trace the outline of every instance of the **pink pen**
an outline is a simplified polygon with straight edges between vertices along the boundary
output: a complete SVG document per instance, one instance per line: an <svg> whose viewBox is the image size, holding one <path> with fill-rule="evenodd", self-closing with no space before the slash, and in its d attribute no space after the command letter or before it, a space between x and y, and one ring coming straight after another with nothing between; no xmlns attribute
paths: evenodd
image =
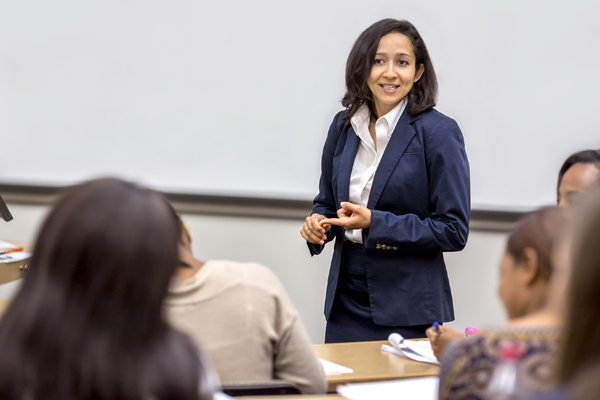
<svg viewBox="0 0 600 400"><path fill-rule="evenodd" d="M469 336L477 333L481 331L480 330L475 328L468 327L465 329L465 333L466 337L470 337Z"/></svg>

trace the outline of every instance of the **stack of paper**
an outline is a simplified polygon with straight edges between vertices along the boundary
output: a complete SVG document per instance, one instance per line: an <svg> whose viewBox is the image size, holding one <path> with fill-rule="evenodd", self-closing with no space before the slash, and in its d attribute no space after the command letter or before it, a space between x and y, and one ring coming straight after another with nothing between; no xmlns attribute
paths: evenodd
<svg viewBox="0 0 600 400"><path fill-rule="evenodd" d="M399 380L341 385L337 387L337 393L348 399L355 400L370 400L374 399L383 400L399 399L416 400L436 400L438 397L438 391L439 377L425 377L423 378L403 379Z"/></svg>
<svg viewBox="0 0 600 400"><path fill-rule="evenodd" d="M9 263L26 259L30 257L32 253L28 253L20 251L15 251L17 252L13 252L6 254L0 254L0 263ZM18 247L13 244L0 240L0 253L4 250L10 250Z"/></svg>
<svg viewBox="0 0 600 400"><path fill-rule="evenodd" d="M321 364L322 364L324 369L325 375L336 375L346 373L353 373L353 370L349 368L336 364L326 360L320 359Z"/></svg>
<svg viewBox="0 0 600 400"><path fill-rule="evenodd" d="M0 240L0 250L11 249L17 248L17 246L11 243Z"/></svg>
<svg viewBox="0 0 600 400"><path fill-rule="evenodd" d="M391 345L382 345L382 350L403 356L417 361L430 363L438 365L440 364L434 354L429 341L423 341L407 340L403 339L401 335L395 333L390 335L388 339Z"/></svg>

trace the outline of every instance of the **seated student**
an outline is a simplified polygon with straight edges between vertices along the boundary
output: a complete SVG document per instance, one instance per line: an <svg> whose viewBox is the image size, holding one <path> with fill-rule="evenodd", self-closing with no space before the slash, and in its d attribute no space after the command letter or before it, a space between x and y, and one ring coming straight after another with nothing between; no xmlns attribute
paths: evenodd
<svg viewBox="0 0 600 400"><path fill-rule="evenodd" d="M315 355L304 327L297 312L278 279L270 270L259 264L217 260L202 262L193 257L191 249L191 237L184 224L180 248L180 260L190 267L180 267L177 273L178 281L173 284L165 304L168 317L173 324L194 338L212 362L219 374L222 384L231 385L260 382L264 383L275 378L295 384L302 393L325 393L327 388L322 365Z"/></svg>
<svg viewBox="0 0 600 400"><path fill-rule="evenodd" d="M559 172L557 191L557 202L559 206L564 206L576 204L584 193L588 192L600 182L600 150L586 150L572 154L563 164Z"/></svg>
<svg viewBox="0 0 600 400"><path fill-rule="evenodd" d="M600 247L598 243L600 236L600 191L596 191L585 199L576 219L575 232L562 254L573 265L568 285L564 315L565 319L564 332L558 355L557 365L560 388L553 392L535 398L537 399L552 400L594 400L600 397L600 336Z"/></svg>
<svg viewBox="0 0 600 400"><path fill-rule="evenodd" d="M213 398L212 374L206 368L192 340L169 325L161 315L163 298L167 295L169 282L178 264L178 245L181 232L181 225L169 205L160 194L117 179L98 179L68 189L51 210L39 232L32 258L21 288L0 321L0 398L17 400L62 399L162 399L201 400Z"/></svg>
<svg viewBox="0 0 600 400"><path fill-rule="evenodd" d="M562 207L576 204L583 195L591 190L600 183L600 150L585 150L573 154L566 159L559 171L557 189L557 206ZM437 358L441 359L445 347L452 341L463 339L464 337L461 333L448 327L440 326L439 328L443 335L438 335L430 328L425 332L431 341L432 347Z"/></svg>
<svg viewBox="0 0 600 400"><path fill-rule="evenodd" d="M548 207L528 215L518 224L509 237L505 254L500 264L500 279L498 292L509 318L508 326L497 329L484 329L478 335L452 343L445 351L440 370L439 400L452 399L483 399L492 374L497 366L499 348L504 341L516 341L521 352L519 380L525 390L545 391L552 387L549 362L555 351L560 330L560 319L557 314L539 312L545 308L550 278L554 268L551 257L561 231L567 226L568 219L565 211L556 207Z"/></svg>

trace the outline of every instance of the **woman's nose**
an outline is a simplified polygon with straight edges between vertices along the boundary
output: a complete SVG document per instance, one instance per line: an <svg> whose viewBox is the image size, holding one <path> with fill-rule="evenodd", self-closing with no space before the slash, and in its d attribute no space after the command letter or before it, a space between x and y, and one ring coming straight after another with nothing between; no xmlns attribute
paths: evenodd
<svg viewBox="0 0 600 400"><path fill-rule="evenodd" d="M390 63L388 67L386 69L384 73L384 77L389 78L394 78L396 74L392 63Z"/></svg>

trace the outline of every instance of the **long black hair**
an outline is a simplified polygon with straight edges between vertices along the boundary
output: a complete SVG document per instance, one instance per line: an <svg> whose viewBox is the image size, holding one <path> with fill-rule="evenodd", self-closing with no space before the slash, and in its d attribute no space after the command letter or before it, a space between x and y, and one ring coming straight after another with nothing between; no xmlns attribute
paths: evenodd
<svg viewBox="0 0 600 400"><path fill-rule="evenodd" d="M375 58L380 39L387 34L396 32L407 36L412 44L416 59L416 70L419 71L420 65L424 65L424 72L422 76L413 86L408 95L407 111L409 115L413 116L423 112L435 106L437 98L438 86L436 75L425 43L416 28L409 22L405 20L384 19L373 24L362 33L356 41L349 55L346 66L346 92L342 100L342 105L348 109L342 120L347 124L358 110L362 104L367 104L371 112L374 113L374 103L372 93L368 86L368 80Z"/></svg>
<svg viewBox="0 0 600 400"><path fill-rule="evenodd" d="M104 178L91 181L68 189L48 215L38 235L29 268L21 289L0 321L0 392L3 399L184 399L212 399L212 384L191 339L170 327L162 317L162 303L177 265L181 226L172 208L160 194L119 179Z"/></svg>

